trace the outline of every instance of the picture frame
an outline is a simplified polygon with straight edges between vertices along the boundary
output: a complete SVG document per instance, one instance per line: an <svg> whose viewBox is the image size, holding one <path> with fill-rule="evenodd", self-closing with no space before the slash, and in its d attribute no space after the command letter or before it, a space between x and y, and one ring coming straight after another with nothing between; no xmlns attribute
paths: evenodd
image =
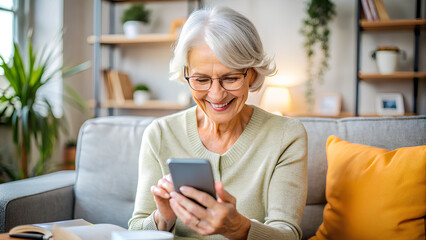
<svg viewBox="0 0 426 240"><path fill-rule="evenodd" d="M403 97L401 93L382 93L376 96L376 111L378 115L404 115L405 112L404 109Z"/></svg>
<svg viewBox="0 0 426 240"><path fill-rule="evenodd" d="M316 98L315 105L315 114L321 115L332 116L336 116L340 114L341 112L342 99L340 94L336 93L321 93L323 94L319 94Z"/></svg>

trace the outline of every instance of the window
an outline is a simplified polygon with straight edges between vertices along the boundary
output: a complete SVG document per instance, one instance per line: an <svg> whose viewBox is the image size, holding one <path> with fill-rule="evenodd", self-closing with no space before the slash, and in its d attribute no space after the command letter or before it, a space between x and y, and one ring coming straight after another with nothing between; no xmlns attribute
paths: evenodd
<svg viewBox="0 0 426 240"><path fill-rule="evenodd" d="M13 51L14 27L15 17L14 4L14 0L2 0L0 3L0 21L2 26L0 29L0 55L6 60L4 61L8 61L12 55ZM3 75L3 70L0 68L0 75Z"/></svg>

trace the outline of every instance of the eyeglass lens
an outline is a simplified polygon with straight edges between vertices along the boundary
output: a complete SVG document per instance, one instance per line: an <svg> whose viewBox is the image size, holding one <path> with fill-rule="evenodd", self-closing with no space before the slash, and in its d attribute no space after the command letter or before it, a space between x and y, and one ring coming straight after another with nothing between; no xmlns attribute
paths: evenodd
<svg viewBox="0 0 426 240"><path fill-rule="evenodd" d="M240 88L241 88L244 83L244 80L247 73L247 70L245 73L241 73L229 74L222 76L218 78L220 84L224 89L229 90L236 90ZM212 82L214 78L203 76L190 76L192 77L187 77L188 82L191 88L198 91L205 91L211 88Z"/></svg>

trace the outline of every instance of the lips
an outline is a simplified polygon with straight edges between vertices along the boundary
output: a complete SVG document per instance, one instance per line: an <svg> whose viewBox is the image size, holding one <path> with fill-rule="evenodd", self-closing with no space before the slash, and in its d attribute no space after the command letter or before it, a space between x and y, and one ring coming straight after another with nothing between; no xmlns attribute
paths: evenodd
<svg viewBox="0 0 426 240"><path fill-rule="evenodd" d="M213 109L218 111L222 111L226 110L231 103L235 100L235 98L233 99L227 103L221 104L216 104L209 102L209 103L212 107Z"/></svg>

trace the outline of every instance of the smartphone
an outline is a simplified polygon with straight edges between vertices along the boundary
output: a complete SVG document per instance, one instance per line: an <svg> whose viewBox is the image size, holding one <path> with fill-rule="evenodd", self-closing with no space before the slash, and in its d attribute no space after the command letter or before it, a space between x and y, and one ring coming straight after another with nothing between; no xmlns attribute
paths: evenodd
<svg viewBox="0 0 426 240"><path fill-rule="evenodd" d="M180 193L180 186L188 186L193 187L196 189L207 193L216 199L215 184L214 177L212 171L211 165L209 161L204 159L168 159L167 162L171 175L175 191ZM190 199L192 200L199 204L194 199Z"/></svg>

